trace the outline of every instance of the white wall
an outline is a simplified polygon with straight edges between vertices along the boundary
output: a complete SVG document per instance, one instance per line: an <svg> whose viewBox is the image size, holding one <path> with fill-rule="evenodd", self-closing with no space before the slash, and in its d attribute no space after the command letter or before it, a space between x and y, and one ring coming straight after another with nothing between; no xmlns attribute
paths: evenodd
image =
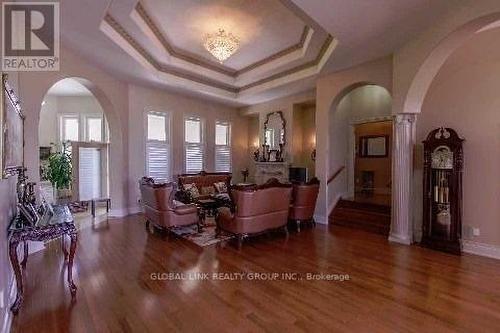
<svg viewBox="0 0 500 333"><path fill-rule="evenodd" d="M249 166L248 135L248 117L240 116L237 109L214 103L207 102L170 93L165 91L145 88L129 84L129 124L130 122L129 137L130 142L129 149L129 185L130 191L129 206L137 205L137 200L139 196L138 182L141 177L145 175L145 128L146 124L145 118L148 111L171 112L172 129L173 169L173 176L184 173L184 116L198 116L204 119L205 129L206 154L205 159L205 171L213 172L215 168L214 162L215 154L214 146L215 136L215 121L218 120L231 122L232 165L233 181L238 182L242 181L241 170Z"/></svg>

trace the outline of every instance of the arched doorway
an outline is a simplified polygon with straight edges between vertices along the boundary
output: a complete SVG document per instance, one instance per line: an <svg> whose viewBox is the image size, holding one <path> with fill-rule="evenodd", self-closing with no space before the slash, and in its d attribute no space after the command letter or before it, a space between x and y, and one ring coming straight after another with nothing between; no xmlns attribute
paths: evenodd
<svg viewBox="0 0 500 333"><path fill-rule="evenodd" d="M77 221L89 216L105 216L109 207L109 202L96 199L110 198L110 181L109 176L111 132L108 123L108 118L100 101L88 87L95 88L89 81L79 78L66 78L58 81L49 88L43 99L40 112L38 139L40 154L40 182L43 195L50 200L67 203L74 214ZM105 205L101 210L98 205Z"/></svg>
<svg viewBox="0 0 500 333"><path fill-rule="evenodd" d="M414 206L414 196L419 195L414 182L414 172L413 165L414 147L416 143L416 115L420 113L426 96L434 79L449 57L474 34L497 26L500 19L500 12L496 12L472 20L456 29L440 42L424 60L414 76L404 99L401 113L396 116L395 134L399 143L395 145L395 158L393 168L397 173L393 187L395 199L393 207L393 217L391 229L391 239L397 242L409 244L415 240L416 227L414 214L419 214L418 207Z"/></svg>
<svg viewBox="0 0 500 333"><path fill-rule="evenodd" d="M336 97L330 108L329 141L329 173L334 175L334 179L329 179L327 191L330 208L330 223L363 228L363 220L355 221L354 213L348 216L343 211L340 219L340 208L348 204L350 211L355 206L367 214L372 214L368 208L374 205L383 206L386 213L384 220L380 222L380 228L366 228L364 229L388 235L390 225L391 185L392 111L392 98L388 90L382 86L366 82L361 82L349 86L342 90Z"/></svg>

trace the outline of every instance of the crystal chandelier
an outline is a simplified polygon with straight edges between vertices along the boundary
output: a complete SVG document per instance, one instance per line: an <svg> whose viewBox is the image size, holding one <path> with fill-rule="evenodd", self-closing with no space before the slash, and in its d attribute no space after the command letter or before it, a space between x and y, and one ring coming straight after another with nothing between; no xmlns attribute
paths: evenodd
<svg viewBox="0 0 500 333"><path fill-rule="evenodd" d="M221 64L228 58L238 49L239 45L239 39L231 33L226 33L223 29L219 29L219 32L212 34L208 34L205 38L204 46Z"/></svg>

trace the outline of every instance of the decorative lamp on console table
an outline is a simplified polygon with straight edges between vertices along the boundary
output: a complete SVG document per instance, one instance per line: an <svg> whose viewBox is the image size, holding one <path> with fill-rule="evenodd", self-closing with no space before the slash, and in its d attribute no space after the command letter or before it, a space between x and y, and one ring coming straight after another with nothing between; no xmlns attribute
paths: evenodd
<svg viewBox="0 0 500 333"><path fill-rule="evenodd" d="M453 129L441 127L430 132L423 144L424 144L423 215L423 228L422 245L431 248L455 254L461 254L462 248L461 240L462 216L462 186L463 152L462 146L464 139L460 138Z"/></svg>

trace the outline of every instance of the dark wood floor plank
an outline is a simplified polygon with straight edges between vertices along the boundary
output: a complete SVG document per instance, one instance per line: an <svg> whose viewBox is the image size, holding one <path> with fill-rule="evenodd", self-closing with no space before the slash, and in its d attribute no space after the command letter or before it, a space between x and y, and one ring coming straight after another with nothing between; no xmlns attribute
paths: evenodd
<svg viewBox="0 0 500 333"><path fill-rule="evenodd" d="M458 257L415 246L410 247L388 243L385 237L356 230L335 226L304 229L301 233L292 233L288 239L279 234L250 239L239 252L234 246L199 248L181 239L169 239L145 231L142 217L138 215L114 220L81 230L74 268L78 290L76 303L72 303L65 281L66 266L58 243L51 243L46 250L31 256L24 274L26 282L25 301L13 324L14 332L225 332L275 332L279 331L320 332L328 331L343 332L499 332L500 323L500 261L469 255ZM220 281L211 279L206 281L166 281L150 279L153 273L221 272L228 273L253 272L299 272L304 278L306 273L336 273L349 274L351 280L342 282L314 281Z"/></svg>

